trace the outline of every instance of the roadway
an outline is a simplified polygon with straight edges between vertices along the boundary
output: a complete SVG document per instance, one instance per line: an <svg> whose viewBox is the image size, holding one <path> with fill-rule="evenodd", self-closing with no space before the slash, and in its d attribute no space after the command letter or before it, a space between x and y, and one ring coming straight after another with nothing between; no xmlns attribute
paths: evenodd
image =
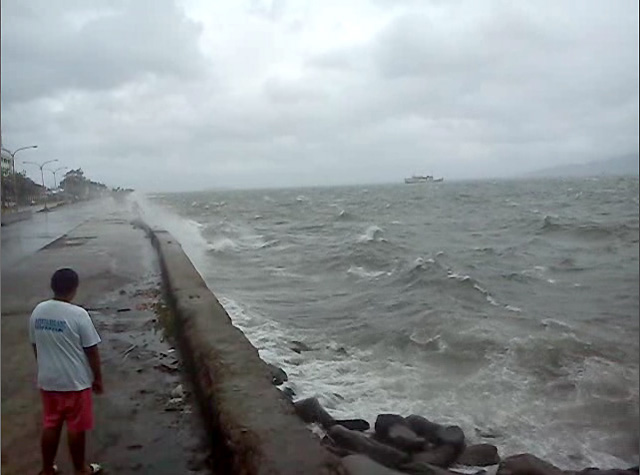
<svg viewBox="0 0 640 475"><path fill-rule="evenodd" d="M30 219L13 223L2 227L0 232L1 238L0 256L2 273L14 266L55 240L67 233L92 217L99 217L112 210L116 204L110 199L77 203L57 208L49 212L34 212Z"/></svg>

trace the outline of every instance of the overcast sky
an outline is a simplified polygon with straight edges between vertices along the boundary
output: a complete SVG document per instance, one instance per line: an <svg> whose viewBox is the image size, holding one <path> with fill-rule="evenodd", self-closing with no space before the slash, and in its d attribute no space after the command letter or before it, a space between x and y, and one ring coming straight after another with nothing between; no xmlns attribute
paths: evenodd
<svg viewBox="0 0 640 475"><path fill-rule="evenodd" d="M38 143L38 150L19 153L22 160L59 159L62 165L81 166L90 177L108 183L152 191L237 187L287 186L400 181L412 173L428 173L449 178L504 176L564 163L583 162L639 151L638 0L591 1L337 0L308 1L278 0L91 0L2 0L1 93L3 146L13 148Z"/></svg>

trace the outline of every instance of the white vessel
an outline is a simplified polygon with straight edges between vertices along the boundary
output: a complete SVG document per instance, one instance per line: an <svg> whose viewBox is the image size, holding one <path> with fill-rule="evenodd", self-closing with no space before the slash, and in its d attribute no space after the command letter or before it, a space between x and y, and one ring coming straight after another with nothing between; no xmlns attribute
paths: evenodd
<svg viewBox="0 0 640 475"><path fill-rule="evenodd" d="M407 184L430 183L428 182L441 182L445 180L442 178L438 178L436 180L433 176L429 175L423 176L418 175L414 175L409 178L405 178L404 182Z"/></svg>

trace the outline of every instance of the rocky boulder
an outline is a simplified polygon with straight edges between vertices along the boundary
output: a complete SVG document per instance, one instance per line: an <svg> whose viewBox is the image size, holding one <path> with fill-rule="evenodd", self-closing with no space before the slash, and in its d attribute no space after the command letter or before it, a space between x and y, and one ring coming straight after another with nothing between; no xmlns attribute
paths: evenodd
<svg viewBox="0 0 640 475"><path fill-rule="evenodd" d="M344 427L348 429L362 432L366 431L370 429L370 424L366 420L360 419L346 419L344 420L336 420L336 424Z"/></svg>
<svg viewBox="0 0 640 475"><path fill-rule="evenodd" d="M342 458L342 463L348 474L349 475L403 475L402 473L384 466L362 455L350 455Z"/></svg>
<svg viewBox="0 0 640 475"><path fill-rule="evenodd" d="M376 419L374 427L376 434L382 437L386 437L390 428L395 425L408 425L404 417L396 414L379 414Z"/></svg>
<svg viewBox="0 0 640 475"><path fill-rule="evenodd" d="M303 352L311 351L314 349L312 348L306 344L300 341L295 340L293 341L292 341L290 345L290 349L298 354L302 353Z"/></svg>
<svg viewBox="0 0 640 475"><path fill-rule="evenodd" d="M497 447L492 444L478 444L467 446L457 460L458 464L471 466L488 466L500 463L500 459Z"/></svg>
<svg viewBox="0 0 640 475"><path fill-rule="evenodd" d="M400 467L399 469L404 473L411 475L461 475L456 473L427 463L415 462L411 462Z"/></svg>
<svg viewBox="0 0 640 475"><path fill-rule="evenodd" d="M393 446L401 450L409 452L418 452L424 450L426 442L424 438L420 437L410 428L408 424L402 416L391 414L382 414L377 417L375 424L376 439L382 442Z"/></svg>
<svg viewBox="0 0 640 475"><path fill-rule="evenodd" d="M318 423L326 429L328 429L336 424L335 419L322 407L317 398L309 398L294 402L294 407L297 414L302 420L308 423Z"/></svg>
<svg viewBox="0 0 640 475"><path fill-rule="evenodd" d="M272 382L276 387L288 381L288 375L284 370L277 366L268 363L267 365L269 369L272 378Z"/></svg>
<svg viewBox="0 0 640 475"><path fill-rule="evenodd" d="M286 398L291 402L293 403L296 395L295 391L290 387L283 387L285 388L281 388L281 391Z"/></svg>
<svg viewBox="0 0 640 475"><path fill-rule="evenodd" d="M435 445L448 445L454 447L456 450L458 455L465 449L465 435L461 428L457 426L440 426L437 430L435 436Z"/></svg>
<svg viewBox="0 0 640 475"><path fill-rule="evenodd" d="M434 423L423 417L418 415L411 415L407 417L406 416L405 420L411 429L418 435L422 437L426 440L431 443L435 443L437 438L437 432L442 426L438 424Z"/></svg>
<svg viewBox="0 0 640 475"><path fill-rule="evenodd" d="M531 454L519 454L503 459L498 468L496 475L561 475L566 474L561 469Z"/></svg>
<svg viewBox="0 0 640 475"><path fill-rule="evenodd" d="M413 453L412 460L414 462L421 463L441 467L448 467L454 463L458 457L459 451L454 445L441 445L430 450L414 454Z"/></svg>
<svg viewBox="0 0 640 475"><path fill-rule="evenodd" d="M392 447L374 440L359 432L350 430L339 425L335 425L329 429L328 434L336 446L351 451L367 456L373 460L385 466L393 468L408 462L410 458L408 454Z"/></svg>
<svg viewBox="0 0 640 475"><path fill-rule="evenodd" d="M324 409L316 398L308 398L294 402L294 408L299 417L308 423L318 423L326 430L335 425L340 425L351 430L362 431L369 430L370 426L368 422L362 419L354 419L336 420ZM284 388L284 392L289 398L293 397L286 393L289 388Z"/></svg>

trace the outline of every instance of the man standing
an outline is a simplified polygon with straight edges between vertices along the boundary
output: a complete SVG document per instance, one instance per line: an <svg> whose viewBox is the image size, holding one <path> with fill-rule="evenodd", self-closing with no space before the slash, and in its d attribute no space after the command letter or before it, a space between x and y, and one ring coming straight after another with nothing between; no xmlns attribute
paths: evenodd
<svg viewBox="0 0 640 475"><path fill-rule="evenodd" d="M41 391L43 406L43 429L41 443L43 463L42 475L56 474L55 460L63 424L67 424L68 444L76 474L83 475L101 472L99 464L86 464L85 459L85 434L93 427L92 393L101 394L103 390L100 359L98 345L101 340L86 310L71 303L76 294L79 284L78 273L68 268L56 270L51 279L51 287L54 297L37 305L30 318L29 333L38 365L38 386Z"/></svg>

